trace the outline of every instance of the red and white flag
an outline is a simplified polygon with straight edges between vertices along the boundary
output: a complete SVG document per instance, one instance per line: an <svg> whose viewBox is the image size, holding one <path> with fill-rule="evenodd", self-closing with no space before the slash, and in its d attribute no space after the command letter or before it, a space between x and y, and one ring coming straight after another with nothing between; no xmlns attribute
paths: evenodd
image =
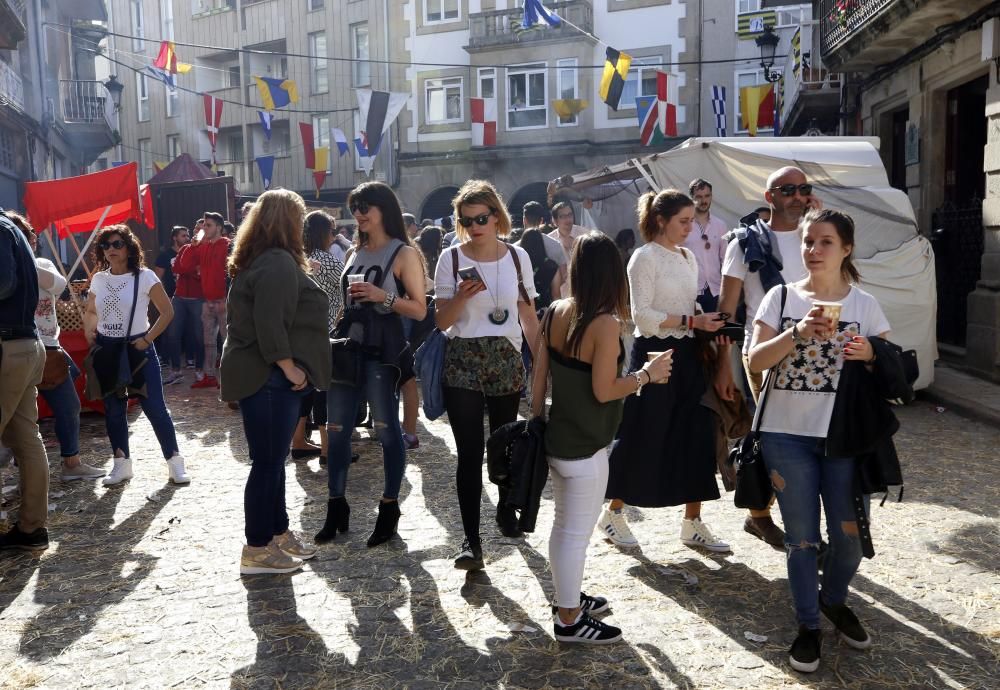
<svg viewBox="0 0 1000 690"><path fill-rule="evenodd" d="M223 101L208 94L203 94L206 125L206 132L211 145L213 166L215 161L217 138L221 121Z"/></svg>
<svg viewBox="0 0 1000 690"><path fill-rule="evenodd" d="M662 135L668 137L677 137L677 75L669 76L665 72L657 71L657 107L658 125Z"/></svg>
<svg viewBox="0 0 1000 690"><path fill-rule="evenodd" d="M477 147L496 146L497 122L497 100L493 98L470 98L471 110L472 146Z"/></svg>

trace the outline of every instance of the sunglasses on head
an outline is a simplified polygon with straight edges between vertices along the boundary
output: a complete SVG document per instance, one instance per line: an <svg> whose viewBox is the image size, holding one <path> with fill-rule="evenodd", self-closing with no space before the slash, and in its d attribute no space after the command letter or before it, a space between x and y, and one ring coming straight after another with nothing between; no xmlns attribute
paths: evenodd
<svg viewBox="0 0 1000 690"><path fill-rule="evenodd" d="M121 239L117 239L112 241L103 241L99 243L100 248L105 251L112 248L117 249L121 249L126 246L126 242Z"/></svg>
<svg viewBox="0 0 1000 690"><path fill-rule="evenodd" d="M474 223L480 226L484 226L489 222L489 218L496 212L492 209L489 213L479 215L474 217L462 216L458 218L458 222L464 227L467 228L473 225Z"/></svg>
<svg viewBox="0 0 1000 690"><path fill-rule="evenodd" d="M369 210L374 204L370 204L367 200L357 200L350 203L349 208L352 214L357 213L366 214Z"/></svg>
<svg viewBox="0 0 1000 690"><path fill-rule="evenodd" d="M806 183L804 183L797 185L789 183L770 188L771 191L778 190L784 197L792 197L797 190L802 196L808 196L812 194L813 189L813 185Z"/></svg>

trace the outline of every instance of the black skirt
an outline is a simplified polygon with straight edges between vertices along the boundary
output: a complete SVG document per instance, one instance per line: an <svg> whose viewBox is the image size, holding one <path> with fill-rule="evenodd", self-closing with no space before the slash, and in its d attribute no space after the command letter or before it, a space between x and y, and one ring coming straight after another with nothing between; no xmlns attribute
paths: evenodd
<svg viewBox="0 0 1000 690"><path fill-rule="evenodd" d="M668 383L643 386L641 397L633 395L626 399L617 442L611 454L607 497L621 499L627 504L639 507L663 507L717 499L720 495L715 477L716 466L715 441L711 411L699 403L708 384L704 368L698 356L698 345L695 338L672 338L638 337L634 342L630 370L638 370L647 359L647 353L674 350L672 372Z"/></svg>

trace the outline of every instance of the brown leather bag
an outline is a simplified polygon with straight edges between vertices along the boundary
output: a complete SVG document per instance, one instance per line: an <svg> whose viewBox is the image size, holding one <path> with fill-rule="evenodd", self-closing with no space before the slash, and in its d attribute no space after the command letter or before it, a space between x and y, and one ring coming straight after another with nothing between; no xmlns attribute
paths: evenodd
<svg viewBox="0 0 1000 690"><path fill-rule="evenodd" d="M46 356L42 378L41 382L37 386L39 390L51 390L62 384L69 376L69 366L66 353L60 348L56 349L46 349Z"/></svg>

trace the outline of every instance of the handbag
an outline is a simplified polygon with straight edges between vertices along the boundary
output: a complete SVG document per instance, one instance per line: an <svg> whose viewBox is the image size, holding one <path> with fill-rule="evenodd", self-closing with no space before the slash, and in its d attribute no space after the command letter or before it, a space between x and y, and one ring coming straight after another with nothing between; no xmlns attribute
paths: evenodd
<svg viewBox="0 0 1000 690"><path fill-rule="evenodd" d="M736 507L755 510L763 510L768 507L773 497L773 487L766 469L761 446L760 432L759 428L763 417L769 392L774 387L775 370L772 366L760 397L760 406L750 432L737 442L730 452L728 462L736 468L736 480L734 503ZM781 306L778 324L782 323L787 294L787 286L781 285Z"/></svg>
<svg viewBox="0 0 1000 690"><path fill-rule="evenodd" d="M110 344L102 345L95 342L90 348L84 362L84 371L86 376L85 395L89 400L99 400L111 394L124 390L132 381L134 374L129 357L129 343L138 297L138 274L133 274L133 299L124 338L114 339Z"/></svg>
<svg viewBox="0 0 1000 690"><path fill-rule="evenodd" d="M69 366L66 353L59 347L52 349L46 349L46 355L42 379L37 388L44 391L52 390L60 385L69 378Z"/></svg>

